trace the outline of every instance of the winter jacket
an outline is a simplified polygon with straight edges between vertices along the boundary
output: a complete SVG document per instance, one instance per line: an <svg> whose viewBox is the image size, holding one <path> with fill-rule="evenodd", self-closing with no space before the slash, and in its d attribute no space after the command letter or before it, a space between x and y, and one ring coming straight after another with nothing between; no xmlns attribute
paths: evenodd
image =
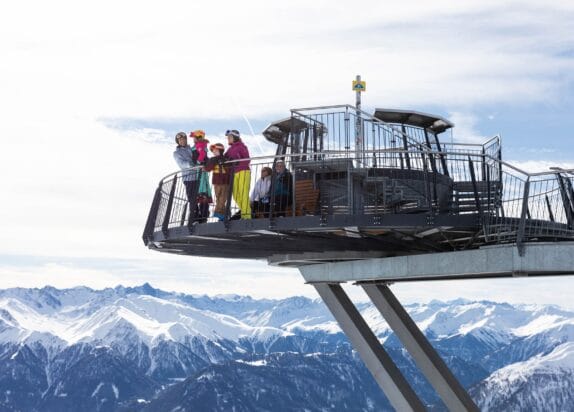
<svg viewBox="0 0 574 412"><path fill-rule="evenodd" d="M248 159L239 162L235 162L231 163L232 171L237 172L244 170L250 170L250 162L249 157L250 157L248 149L242 141L237 141L232 144L225 153L224 155L227 160Z"/></svg>
<svg viewBox="0 0 574 412"><path fill-rule="evenodd" d="M291 196L292 194L292 177L291 173L287 170L283 172L275 175L273 183L273 191L274 195Z"/></svg>
<svg viewBox="0 0 574 412"><path fill-rule="evenodd" d="M259 179L256 183L253 192L251 193L250 200L251 202L256 201L269 201L270 192L271 184L271 176L267 176Z"/></svg>
<svg viewBox="0 0 574 412"><path fill-rule="evenodd" d="M199 180L198 194L201 195L205 196L209 199L209 203L213 202L212 201L212 195L211 186L209 183L209 173L199 169L198 173L201 173Z"/></svg>
<svg viewBox="0 0 574 412"><path fill-rule="evenodd" d="M188 145L184 146L177 146L176 150L173 152L173 156L180 169L183 170L182 177L184 181L193 181L198 179L198 170L185 170L197 166L198 154L196 150Z"/></svg>
<svg viewBox="0 0 574 412"><path fill-rule="evenodd" d="M230 174L227 170L228 166L224 165L225 159L222 154L221 156L216 156L209 159L204 169L209 172L210 170L212 173L212 185L228 185L230 182Z"/></svg>
<svg viewBox="0 0 574 412"><path fill-rule="evenodd" d="M204 139L202 140L196 141L193 148L197 151L198 155L197 162L201 164L203 164L208 160L207 153L207 146L209 142L208 140Z"/></svg>

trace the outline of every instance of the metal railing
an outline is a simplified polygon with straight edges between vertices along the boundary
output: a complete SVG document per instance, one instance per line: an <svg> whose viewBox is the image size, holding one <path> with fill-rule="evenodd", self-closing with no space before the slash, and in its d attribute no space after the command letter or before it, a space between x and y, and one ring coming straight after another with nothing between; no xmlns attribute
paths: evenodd
<svg viewBox="0 0 574 412"><path fill-rule="evenodd" d="M501 160L500 149L500 136L495 136L483 144L463 143L448 143L440 142L437 135L425 128L399 124L386 123L370 114L349 105L337 105L310 108L292 109L291 114L293 126L287 143L285 154L301 153L304 160L309 156L319 156L323 153L333 151L344 152L365 164L371 163L372 168L383 162L392 162L394 167L404 169L421 168L424 161L420 156L410 152L420 152L427 153L429 170L448 175L448 169L443 152L452 152L486 154ZM367 158L367 153L375 153L372 158ZM306 128L300 125L306 123Z"/></svg>
<svg viewBox="0 0 574 412"><path fill-rule="evenodd" d="M282 217L345 215L415 214L419 213L452 215L475 214L478 222L474 244L515 242L520 246L526 241L546 239L574 239L574 185L572 171L561 170L544 173L527 173L494 157L487 150L449 151L383 149L379 150L363 150L358 159L352 151L325 150L303 158L300 153L250 158L250 174L238 188L233 169L236 162L224 163L230 178L224 205L223 221L227 225L242 212L241 218L270 219L270 228L274 219ZM204 171L202 166L170 174L161 180L156 191L144 233L144 242L152 241L154 231L167 233L169 229L219 221L214 215L215 188L211 183L212 174ZM251 196L256 182L266 166L273 171L268 196L256 203L240 200ZM209 193L200 193L197 184L191 194L188 189L190 176L199 180L209 178ZM276 163L277 159L284 159L288 173L282 179L278 178ZM434 170L431 164L432 157L444 159L446 169ZM410 168L401 167L397 160L406 156L407 152L411 161ZM197 209L208 206L209 216L198 214ZM251 205L252 210L240 210L240 202Z"/></svg>
<svg viewBox="0 0 574 412"><path fill-rule="evenodd" d="M159 230L167 235L169 229L223 220L227 228L233 219L267 218L272 229L274 219L282 217L345 215L355 216L395 214L462 215L477 215L476 233L464 241L466 247L487 243L516 242L520 248L525 241L545 239L572 239L574 235L574 197L572 171L556 170L545 173L528 173L502 161L500 137L495 136L483 144L442 142L431 131L414 126L389 124L349 105L292 109L289 130L280 140L276 156L250 158L250 172L234 172L240 161L227 162L223 165L229 180L225 188L211 185L213 175L198 167L171 174L162 179L156 191L144 233L146 244ZM253 190L263 170L271 171L268 194L261 198L254 196ZM279 174L276 164L279 158L285 162L286 172Z"/></svg>

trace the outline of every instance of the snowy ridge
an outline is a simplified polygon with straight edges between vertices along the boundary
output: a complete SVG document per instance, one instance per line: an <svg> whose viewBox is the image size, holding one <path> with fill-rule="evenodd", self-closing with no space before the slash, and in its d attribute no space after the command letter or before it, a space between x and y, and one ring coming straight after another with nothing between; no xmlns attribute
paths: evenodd
<svg viewBox="0 0 574 412"><path fill-rule="evenodd" d="M538 355L526 361L515 363L499 370L492 374L487 380L496 385L501 385L518 380L525 381L535 373L553 372L558 369L574 372L574 342L568 342L558 346L547 355Z"/></svg>
<svg viewBox="0 0 574 412"><path fill-rule="evenodd" d="M479 399L481 409L486 411L512 408L514 410L540 410L542 405L545 410L563 411L572 410L574 399L574 342L566 342L556 347L549 353L545 355L537 355L523 362L514 363L495 372L474 389L474 397Z"/></svg>
<svg viewBox="0 0 574 412"><path fill-rule="evenodd" d="M3 314L1 318L4 326L0 331L2 341L23 341L34 335L42 334L55 336L70 344L80 342L105 341L110 332L119 327L130 324L136 330L139 337L148 344L160 339L166 340L181 341L190 336L200 336L215 340L224 339L236 341L243 337L255 336L261 339L276 335L283 335L288 332L276 328L264 326L251 326L231 316L198 309L175 302L150 296L132 294L113 301L106 299L103 306L97 309L92 305L62 306L62 310L36 311L33 306L12 298L0 299L0 308Z"/></svg>
<svg viewBox="0 0 574 412"><path fill-rule="evenodd" d="M103 341L111 334L117 334L118 329L130 325L142 341L148 344L161 340L181 341L190 336L237 341L242 338L270 339L274 336L288 336L298 331L313 332L339 333L340 329L320 300L295 297L282 300L256 300L236 295L227 295L213 298L164 292L146 284L135 288L120 287L96 291L84 287L62 290L49 287L41 289L11 289L0 291L0 342L20 342L30 339L48 340L56 338L69 344L80 342ZM573 340L574 324L571 313L549 306L516 306L485 301L477 302L457 300L447 303L436 301L425 304L407 305L407 309L422 330L438 338L444 338L469 335L489 345L508 342L517 337L533 336L544 332L557 334L556 341ZM384 340L390 333L388 326L376 309L371 304L360 304L361 312L378 336Z"/></svg>
<svg viewBox="0 0 574 412"><path fill-rule="evenodd" d="M62 290L53 288L0 290L0 386L6 390L5 401L0 400L0 410L5 404L17 410L113 410L112 405L127 405L127 410L137 410L145 405L155 405L153 410L171 410L168 393L154 401L154 394L181 383L181 396L190 396L190 402L205 402L194 397L207 392L216 399L229 393L229 378L243 388L266 386L269 410L289 399L300 397L302 406L312 394L301 393L299 383L309 380L317 391L311 396L324 397L317 405L326 404L344 390L365 408L374 410L386 401L371 401L381 393L376 385L364 392L355 390L372 384L373 380L352 352L348 342L321 301L301 297L273 300L234 295L214 297L165 292L146 284L135 288L119 287L97 291L84 287ZM407 305L408 311L465 386L472 387L481 409L513 409L515 405L527 410L568 410L564 405L574 404L574 349L574 314L553 306L515 305L485 301L474 302L460 300ZM421 390L429 406L437 402L436 393L416 376L401 344L376 309L368 302L356 306L400 366ZM238 393L233 396L245 396L245 402L261 402L262 393ZM322 388L331 378L338 389L324 392ZM353 403L341 398L336 406L348 410ZM233 398L229 398L228 410L234 407Z"/></svg>

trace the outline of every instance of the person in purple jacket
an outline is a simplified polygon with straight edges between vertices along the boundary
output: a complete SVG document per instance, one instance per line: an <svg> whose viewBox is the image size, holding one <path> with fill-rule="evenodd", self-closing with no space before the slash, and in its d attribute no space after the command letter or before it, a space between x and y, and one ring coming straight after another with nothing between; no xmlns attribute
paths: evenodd
<svg viewBox="0 0 574 412"><path fill-rule="evenodd" d="M232 161L236 161L231 163L230 167L233 174L233 182L232 195L235 202L240 210L239 215L241 219L251 219L251 211L249 194L251 177L250 172L250 167L249 152L246 146L241 140L239 131L235 130L226 130L226 137L230 146L224 155L227 160Z"/></svg>

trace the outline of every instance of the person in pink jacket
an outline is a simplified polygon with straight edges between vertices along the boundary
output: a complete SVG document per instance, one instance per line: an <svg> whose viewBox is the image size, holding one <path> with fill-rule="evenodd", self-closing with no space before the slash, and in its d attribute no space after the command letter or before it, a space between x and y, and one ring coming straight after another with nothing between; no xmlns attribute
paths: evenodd
<svg viewBox="0 0 574 412"><path fill-rule="evenodd" d="M207 161L207 147L209 140L205 138L205 132L201 129L190 132L190 138L192 138L194 142L194 146L198 154L198 158L197 161L201 164L205 164Z"/></svg>
<svg viewBox="0 0 574 412"><path fill-rule="evenodd" d="M227 150L224 155L227 161L231 161L230 168L233 174L233 183L232 193L233 199L240 210L238 217L242 219L251 219L251 210L249 197L251 176L250 171L250 167L249 152L245 144L242 142L239 131L235 130L227 130L226 135L230 147Z"/></svg>

